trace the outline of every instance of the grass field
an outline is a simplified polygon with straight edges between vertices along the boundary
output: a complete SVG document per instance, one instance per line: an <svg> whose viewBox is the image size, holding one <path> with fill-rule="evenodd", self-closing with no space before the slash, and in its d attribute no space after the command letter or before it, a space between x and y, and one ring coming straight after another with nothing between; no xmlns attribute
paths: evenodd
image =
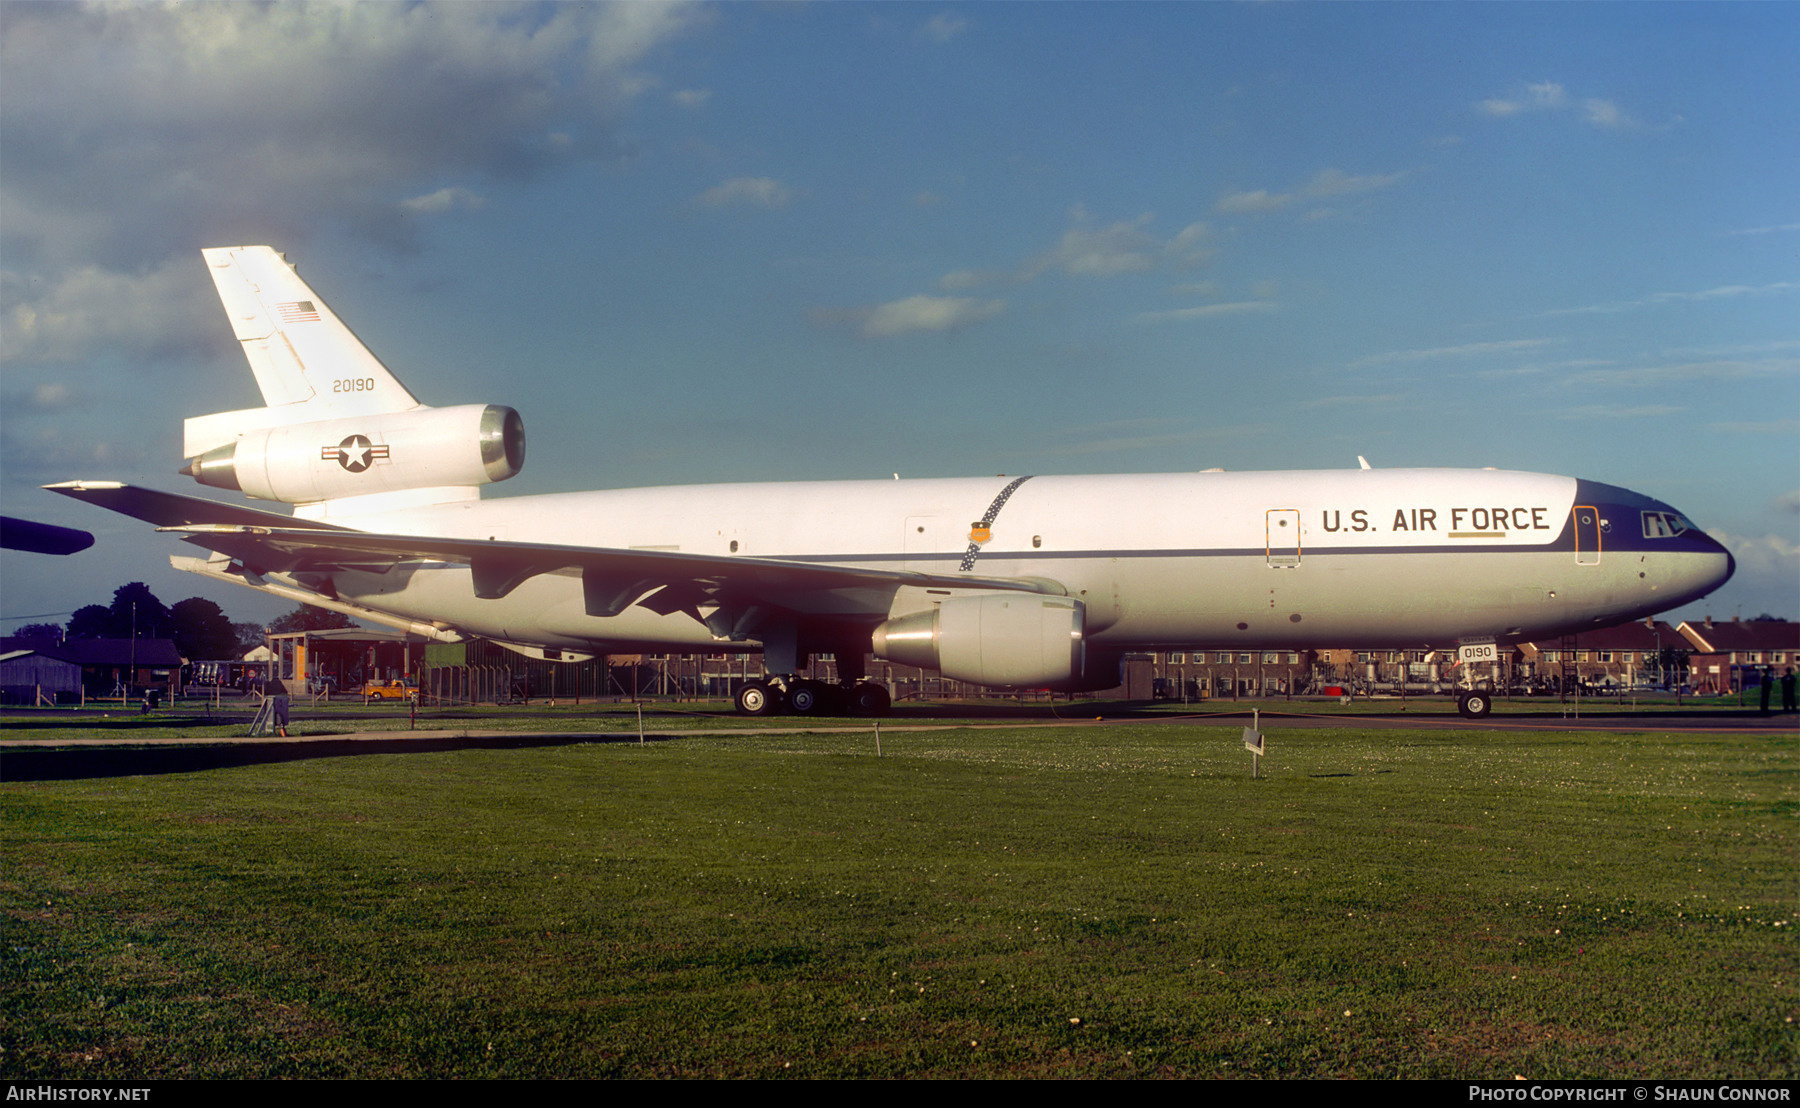
<svg viewBox="0 0 1800 1108"><path fill-rule="evenodd" d="M0 784L0 1075L8 1078L383 1077L1800 1077L1796 852L1800 756L1794 734L1697 735L1324 729L1272 724L1262 778L1253 781L1236 722L884 732L879 759L870 735L689 733L670 739L312 758L192 772Z"/></svg>

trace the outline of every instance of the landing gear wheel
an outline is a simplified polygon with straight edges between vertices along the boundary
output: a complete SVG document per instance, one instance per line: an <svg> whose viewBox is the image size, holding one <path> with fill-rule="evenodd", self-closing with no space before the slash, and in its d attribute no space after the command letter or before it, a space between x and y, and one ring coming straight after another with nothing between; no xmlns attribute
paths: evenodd
<svg viewBox="0 0 1800 1108"><path fill-rule="evenodd" d="M817 683L810 681L799 681L791 688L788 695L789 710L798 715L811 715L820 713L823 709L824 703L823 691Z"/></svg>
<svg viewBox="0 0 1800 1108"><path fill-rule="evenodd" d="M866 683L855 686L850 693L852 707L858 715L877 716L886 714L891 704L891 698L886 689L879 685Z"/></svg>
<svg viewBox="0 0 1800 1108"><path fill-rule="evenodd" d="M1475 719L1485 718L1490 714L1492 705L1491 697L1488 693L1477 691L1462 694L1458 700L1458 712L1466 718Z"/></svg>
<svg viewBox="0 0 1800 1108"><path fill-rule="evenodd" d="M739 689L735 697L736 710L741 714L753 716L767 715L777 710L780 700L778 693L768 685L760 682L752 682Z"/></svg>

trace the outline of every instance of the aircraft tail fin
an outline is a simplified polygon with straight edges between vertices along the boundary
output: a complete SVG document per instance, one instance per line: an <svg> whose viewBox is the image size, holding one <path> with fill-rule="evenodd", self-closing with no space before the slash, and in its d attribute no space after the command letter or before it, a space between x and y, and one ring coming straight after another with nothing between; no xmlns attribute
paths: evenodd
<svg viewBox="0 0 1800 1108"><path fill-rule="evenodd" d="M202 253L267 406L200 416L184 421L184 452L189 460L180 472L207 486L241 491L254 498L293 503L298 514L316 518L478 498L478 487L516 475L524 461L523 423L512 409L493 405L463 405L437 409L420 403L299 277L284 257L266 245L208 248Z"/></svg>
<svg viewBox="0 0 1800 1108"><path fill-rule="evenodd" d="M267 245L207 248L201 252L267 407L193 417L184 422L184 454L194 458L249 432L306 422L407 411L424 407L301 279L282 254Z"/></svg>

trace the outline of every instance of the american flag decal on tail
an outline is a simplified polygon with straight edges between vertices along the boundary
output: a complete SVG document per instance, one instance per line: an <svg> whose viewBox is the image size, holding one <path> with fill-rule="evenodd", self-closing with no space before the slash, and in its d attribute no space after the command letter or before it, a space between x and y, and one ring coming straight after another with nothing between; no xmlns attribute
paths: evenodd
<svg viewBox="0 0 1800 1108"><path fill-rule="evenodd" d="M319 322L321 318L313 301L304 301L278 303L275 307L278 316L282 323Z"/></svg>

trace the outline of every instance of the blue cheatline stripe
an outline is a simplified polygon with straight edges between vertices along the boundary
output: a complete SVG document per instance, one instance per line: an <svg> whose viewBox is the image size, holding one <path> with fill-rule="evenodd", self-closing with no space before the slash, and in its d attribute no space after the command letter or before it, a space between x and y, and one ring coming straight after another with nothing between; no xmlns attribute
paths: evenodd
<svg viewBox="0 0 1800 1108"><path fill-rule="evenodd" d="M991 553L990 558L1015 561L1065 561L1111 559L1252 557L1260 561L1265 558L1265 548L1259 546L1251 548L1116 549L1070 550L1061 551L998 550ZM1566 553L1553 546L1511 546L1499 544L1480 545L1408 546L1308 549L1307 561L1316 557L1408 554L1531 553ZM957 556L953 553L929 555L883 551L879 552L832 554L777 554L768 556L768 560L807 563L857 563L946 561ZM1619 553L1609 547L1606 553Z"/></svg>
<svg viewBox="0 0 1800 1108"><path fill-rule="evenodd" d="M983 529L990 527L1009 498L1023 483L1031 479L1030 475L1016 478L1004 487L989 506L981 521ZM980 544L972 540L963 554L959 567L959 572L971 572L980 553Z"/></svg>

